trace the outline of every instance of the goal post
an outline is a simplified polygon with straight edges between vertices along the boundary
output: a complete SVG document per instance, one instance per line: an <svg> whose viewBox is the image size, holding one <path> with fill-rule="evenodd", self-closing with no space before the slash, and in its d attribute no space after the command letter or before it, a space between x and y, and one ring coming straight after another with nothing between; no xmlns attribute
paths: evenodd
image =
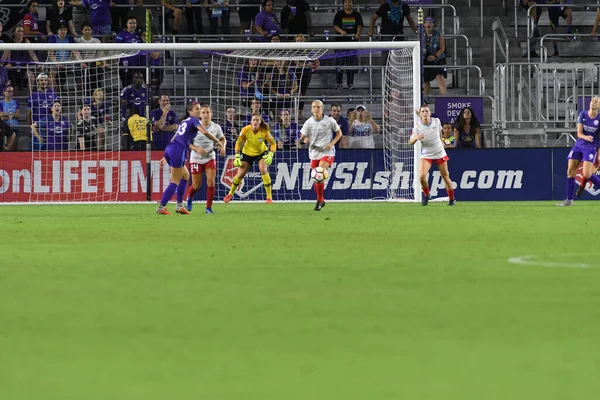
<svg viewBox="0 0 600 400"><path fill-rule="evenodd" d="M66 101L66 113L71 126L64 145L45 149L32 145L29 152L6 152L0 155L0 202L90 202L145 201L147 197L155 200L168 183L168 167L158 167L159 152L147 146L131 151L122 151L127 120L121 105L127 71L118 61L128 57L142 57L146 54L159 51L180 52L197 51L199 59L209 57L211 66L209 89L201 93L189 93L185 105L197 98L208 98L214 114L213 121L220 124L225 120L228 106L233 105L243 110L240 114L251 112L251 105L240 95L239 74L248 59L261 59L270 70L275 63L295 65L296 71L306 69L309 63L334 50L348 50L349 43L341 42L246 43L130 43L126 45L113 43L27 44L1 43L0 51L8 53L34 51L39 54L71 52L69 60L59 61L45 57L24 67L33 78L31 87L20 91L30 99L35 97L38 75L52 71L65 69L73 73L62 77L64 84L52 82L60 102ZM385 188L385 195L375 197L393 200L419 200L418 163L420 152L418 146L407 146L408 138L416 119L414 110L420 106L421 88L419 74L421 68L420 43L416 42L352 42L352 50L366 54L372 51L389 52L382 76L380 119L383 133L383 170L381 176L386 180L379 186ZM279 151L271 170L274 200L313 200L307 194L312 184L304 148ZM93 88L104 88L110 127L104 126L101 143L96 138L97 148L81 149L81 138L74 127L81 119L82 107L93 98ZM304 117L310 116L310 100L324 99L317 87L311 87L310 94L303 99L296 91L282 101L278 98L278 87L264 98L275 108L268 116L278 120L282 110L289 110L291 120L301 127L304 120L296 120L301 101L307 102ZM216 198L220 201L226 192L228 158L233 155L229 144L226 159L218 162ZM145 123L150 119L149 113L155 106L147 97L139 112ZM261 186L248 183L255 191L240 199L257 201L263 197ZM34 140L41 134L23 126L20 134ZM82 70L82 64L97 64L99 69ZM344 150L336 152L336 164L344 160ZM48 110L46 120L54 118L50 104ZM147 75L145 62L136 65ZM180 120L185 114L185 108L176 111ZM11 164L18 153L19 163ZM180 79L174 70L172 79ZM301 71L295 78L302 80ZM269 127L274 131L275 120Z"/></svg>

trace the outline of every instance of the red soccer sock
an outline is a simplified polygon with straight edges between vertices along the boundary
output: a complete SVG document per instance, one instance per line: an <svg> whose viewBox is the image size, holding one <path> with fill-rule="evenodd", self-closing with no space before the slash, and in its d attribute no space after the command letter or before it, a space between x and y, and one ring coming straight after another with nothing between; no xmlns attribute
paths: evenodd
<svg viewBox="0 0 600 400"><path fill-rule="evenodd" d="M317 196L317 201L322 202L324 202L324 183L314 183L314 189Z"/></svg>
<svg viewBox="0 0 600 400"><path fill-rule="evenodd" d="M454 189L447 189L448 197L449 195L449 200L454 200L455 198Z"/></svg>
<svg viewBox="0 0 600 400"><path fill-rule="evenodd" d="M191 184L188 188L187 192L184 199L186 200L189 198L193 198L197 192L197 189L194 189L192 185Z"/></svg>
<svg viewBox="0 0 600 400"><path fill-rule="evenodd" d="M215 187L213 186L208 186L207 189L207 193L206 208L212 208L212 204L214 199L215 189Z"/></svg>
<svg viewBox="0 0 600 400"><path fill-rule="evenodd" d="M429 187L422 187L423 194L427 197L430 195Z"/></svg>
<svg viewBox="0 0 600 400"><path fill-rule="evenodd" d="M586 185L589 180L584 177L582 177L581 182L581 184L579 185L581 188L585 188Z"/></svg>

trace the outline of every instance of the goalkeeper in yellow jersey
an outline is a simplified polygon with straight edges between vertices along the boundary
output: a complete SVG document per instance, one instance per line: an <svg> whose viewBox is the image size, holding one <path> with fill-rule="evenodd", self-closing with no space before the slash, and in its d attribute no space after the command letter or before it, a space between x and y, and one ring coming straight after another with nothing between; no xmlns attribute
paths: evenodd
<svg viewBox="0 0 600 400"><path fill-rule="evenodd" d="M235 145L235 155L234 166L239 168L233 180L232 186L229 192L224 199L224 203L229 203L242 180L246 174L249 167L257 160L266 192L266 203L272 203L272 190L271 179L268 170L268 166L272 163L273 157L277 147L276 142L270 133L268 124L263 120L261 115L257 113L252 115L251 124L242 128ZM266 143L270 144L268 149Z"/></svg>

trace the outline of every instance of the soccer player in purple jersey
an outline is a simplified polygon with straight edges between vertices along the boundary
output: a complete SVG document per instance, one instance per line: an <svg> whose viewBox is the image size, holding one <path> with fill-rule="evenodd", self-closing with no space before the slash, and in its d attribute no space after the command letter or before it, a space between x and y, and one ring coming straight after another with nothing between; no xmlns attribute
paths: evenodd
<svg viewBox="0 0 600 400"><path fill-rule="evenodd" d="M217 149L221 146L221 142L203 127L200 121L201 111L200 103L192 102L188 110L189 117L182 120L173 138L165 150L164 155L159 164L162 168L166 162L170 167L170 183L164 192L156 213L163 215L170 215L165 206L175 193L177 201L176 212L180 214L191 214L183 205L183 199L190 175L185 165L186 155L188 150L193 150L199 153L203 150L192 144L198 132L202 133L214 142Z"/></svg>
<svg viewBox="0 0 600 400"><path fill-rule="evenodd" d="M572 206L575 188L575 176L579 165L583 160L583 168L584 178L582 184L584 187L588 180L592 181L595 185L600 186L600 177L594 175L594 163L600 142L599 138L600 128L600 117L599 113L600 107L600 97L593 97L590 102L589 110L583 111L579 114L577 125L577 140L570 152L568 156L567 181L566 184L566 199L557 206Z"/></svg>

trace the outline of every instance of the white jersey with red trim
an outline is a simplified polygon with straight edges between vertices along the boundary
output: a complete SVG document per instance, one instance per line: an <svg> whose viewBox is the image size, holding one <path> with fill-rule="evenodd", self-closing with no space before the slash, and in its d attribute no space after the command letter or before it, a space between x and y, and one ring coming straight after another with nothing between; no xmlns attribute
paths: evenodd
<svg viewBox="0 0 600 400"><path fill-rule="evenodd" d="M203 156L199 154L192 150L190 153L190 162L195 163L204 164L209 161L216 158L216 155L214 149L214 142L203 134L199 132L194 139L193 145L201 148L207 151L207 154ZM204 128L219 140L224 136L221 127L217 124L211 121L210 125Z"/></svg>
<svg viewBox="0 0 600 400"><path fill-rule="evenodd" d="M426 125L419 121L413 131L411 138L423 132L424 137L421 141L422 148L421 151L421 158L438 159L445 157L447 154L444 148L441 136L441 121L437 118L431 118L430 124Z"/></svg>
<svg viewBox="0 0 600 400"><path fill-rule="evenodd" d="M309 146L309 158L312 160L317 160L327 156L335 156L335 145L329 150L325 150L325 146L332 141L332 132L337 132L341 130L334 118L324 115L319 121L315 120L314 117L309 118L302 126L301 133L310 139Z"/></svg>

